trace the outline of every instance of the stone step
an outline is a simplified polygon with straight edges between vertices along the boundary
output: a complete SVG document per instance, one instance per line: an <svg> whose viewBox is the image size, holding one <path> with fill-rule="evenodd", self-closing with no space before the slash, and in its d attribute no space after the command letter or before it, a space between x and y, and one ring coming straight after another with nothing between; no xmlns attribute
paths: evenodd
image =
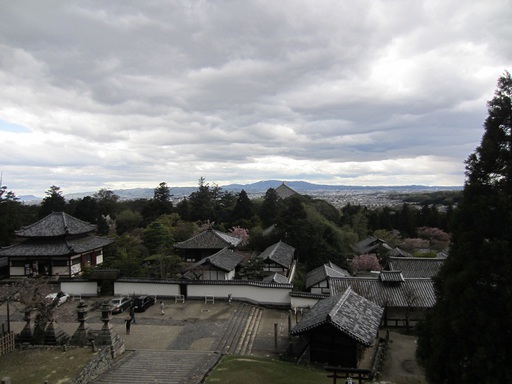
<svg viewBox="0 0 512 384"><path fill-rule="evenodd" d="M221 357L219 353L211 352L181 351L171 351L167 350L159 351L140 350L134 352L128 357L123 359L110 370L95 380L94 384L125 383L132 383L144 384L155 383L170 384L188 382L200 382L205 375L215 366Z"/></svg>

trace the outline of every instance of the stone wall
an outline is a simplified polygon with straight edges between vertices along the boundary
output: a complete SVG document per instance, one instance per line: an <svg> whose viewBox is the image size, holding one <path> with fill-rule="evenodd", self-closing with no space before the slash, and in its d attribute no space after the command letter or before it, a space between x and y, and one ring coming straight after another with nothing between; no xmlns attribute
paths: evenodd
<svg viewBox="0 0 512 384"><path fill-rule="evenodd" d="M97 354L89 362L84 368L74 379L69 382L71 384L83 384L90 383L92 380L112 367L113 361L111 352L110 347L105 347L100 350L98 350Z"/></svg>

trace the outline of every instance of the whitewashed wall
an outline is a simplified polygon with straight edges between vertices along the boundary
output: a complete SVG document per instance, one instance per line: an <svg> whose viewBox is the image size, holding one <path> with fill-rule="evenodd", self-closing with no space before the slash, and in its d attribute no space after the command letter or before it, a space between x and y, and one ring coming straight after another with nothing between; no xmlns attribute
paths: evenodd
<svg viewBox="0 0 512 384"><path fill-rule="evenodd" d="M53 275L55 275L59 274L61 276L69 276L69 266L52 266L52 271Z"/></svg>
<svg viewBox="0 0 512 384"><path fill-rule="evenodd" d="M258 304L265 305L290 306L290 299L291 285L285 284L263 284L259 285L241 284L194 284L193 282L188 284L187 289L187 297L191 299L196 298L203 298L206 296L213 296L219 299L226 299L230 294L234 300L246 301Z"/></svg>
<svg viewBox="0 0 512 384"><path fill-rule="evenodd" d="M292 296L291 299L291 308L295 310L295 309L302 308L310 308L314 306L320 299L318 298L304 297L300 297Z"/></svg>
<svg viewBox="0 0 512 384"><path fill-rule="evenodd" d="M69 294L73 296L97 296L97 282L93 281L60 281L60 290Z"/></svg>
<svg viewBox="0 0 512 384"><path fill-rule="evenodd" d="M321 294L326 294L330 293L329 285L327 280L324 280L314 285L310 288L310 292L312 293Z"/></svg>
<svg viewBox="0 0 512 384"><path fill-rule="evenodd" d="M272 283L268 284L243 281L238 282L230 281L222 281L205 283L204 281L141 281L124 279L124 280L114 282L114 296L124 295L128 296L137 295L149 295L159 297L173 297L181 294L180 285L185 285L187 299L203 299L207 296L213 296L218 300L227 300L229 294L235 300L250 302L256 304L286 307L290 307L291 302L290 293L292 290L292 284L282 284ZM62 281L60 289L74 296L97 296L97 282L75 280L77 281ZM306 305L296 302L292 307L307 307L311 305L312 301L308 301Z"/></svg>
<svg viewBox="0 0 512 384"><path fill-rule="evenodd" d="M10 266L9 272L10 276L24 276L25 272L25 268L23 267L16 267Z"/></svg>
<svg viewBox="0 0 512 384"><path fill-rule="evenodd" d="M274 283L268 284L243 281L238 282L230 281L207 282L203 281L162 281L156 282L124 279L114 283L114 293L116 296L121 295L140 295L145 294L160 297L173 297L184 293L188 299L203 299L207 296L213 296L218 300L227 300L229 294L233 299L243 301L264 305L281 306L290 307L290 293L292 289L292 284L278 284ZM180 289L180 285L185 286L183 293Z"/></svg>
<svg viewBox="0 0 512 384"><path fill-rule="evenodd" d="M124 281L116 281L114 284L114 293L116 296L121 295L129 296L134 295L145 295L169 297L175 296L180 294L180 289L178 283L166 283L146 282Z"/></svg>

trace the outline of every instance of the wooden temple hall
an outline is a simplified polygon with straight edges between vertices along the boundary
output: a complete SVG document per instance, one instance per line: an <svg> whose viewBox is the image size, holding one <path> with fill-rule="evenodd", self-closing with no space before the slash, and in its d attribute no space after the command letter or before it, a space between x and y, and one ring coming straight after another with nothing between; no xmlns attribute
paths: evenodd
<svg viewBox="0 0 512 384"><path fill-rule="evenodd" d="M40 220L15 232L18 240L15 244L0 250L0 258L6 258L10 277L41 276L74 276L80 274L88 266L94 266L103 263L103 248L114 241L111 239L95 236L96 226L73 217L63 212L55 212Z"/></svg>

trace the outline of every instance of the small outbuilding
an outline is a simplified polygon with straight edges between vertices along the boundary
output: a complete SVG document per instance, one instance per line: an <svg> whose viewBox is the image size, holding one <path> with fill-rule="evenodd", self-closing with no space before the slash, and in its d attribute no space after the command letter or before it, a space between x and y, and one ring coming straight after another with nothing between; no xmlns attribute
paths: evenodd
<svg viewBox="0 0 512 384"><path fill-rule="evenodd" d="M231 280L235 277L236 269L245 258L245 256L234 251L226 247L220 251L210 256L204 258L187 268L186 272L184 273L184 277L195 280Z"/></svg>
<svg viewBox="0 0 512 384"><path fill-rule="evenodd" d="M265 265L264 270L266 273L271 274L276 272L290 278L292 276L292 272L295 260L295 248L281 241L268 247L258 256L263 260Z"/></svg>
<svg viewBox="0 0 512 384"><path fill-rule="evenodd" d="M408 327L416 324L418 320L422 319L427 309L432 307L436 302L435 292L432 279L428 278L404 278L401 271L382 271L375 277L348 277L334 278L330 279L330 283L331 295L337 295L345 291L349 287L354 291L369 300L384 308L383 324L386 326L393 326Z"/></svg>
<svg viewBox="0 0 512 384"><path fill-rule="evenodd" d="M325 294L330 294L330 284L329 282L330 278L339 277L349 277L350 275L348 271L342 268L331 262L329 262L311 271L306 274L306 284L305 288L312 293Z"/></svg>
<svg viewBox="0 0 512 384"><path fill-rule="evenodd" d="M335 366L356 369L366 350L378 341L378 332L383 312L383 308L357 294L349 286L343 294L329 297L318 302L291 331L292 336L303 336L308 338L310 361Z"/></svg>
<svg viewBox="0 0 512 384"><path fill-rule="evenodd" d="M197 262L204 258L212 255L227 247L236 248L242 241L242 239L237 237L232 236L209 227L209 228L192 237L187 240L174 244L174 248L180 252L186 262Z"/></svg>

